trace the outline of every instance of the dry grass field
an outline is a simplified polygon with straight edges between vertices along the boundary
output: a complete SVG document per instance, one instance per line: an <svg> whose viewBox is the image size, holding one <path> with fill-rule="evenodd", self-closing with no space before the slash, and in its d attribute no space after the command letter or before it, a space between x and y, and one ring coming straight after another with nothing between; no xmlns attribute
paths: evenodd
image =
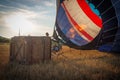
<svg viewBox="0 0 120 80"><path fill-rule="evenodd" d="M0 43L0 67L8 63L9 59L9 43Z"/></svg>
<svg viewBox="0 0 120 80"><path fill-rule="evenodd" d="M100 52L96 50L78 50L70 48L66 46L63 46L63 49L59 52L55 54L54 52L52 55L52 60L48 62L41 63L32 65L25 65L14 63L9 63L9 44L0 44L0 80L120 80L120 54L117 54Z"/></svg>

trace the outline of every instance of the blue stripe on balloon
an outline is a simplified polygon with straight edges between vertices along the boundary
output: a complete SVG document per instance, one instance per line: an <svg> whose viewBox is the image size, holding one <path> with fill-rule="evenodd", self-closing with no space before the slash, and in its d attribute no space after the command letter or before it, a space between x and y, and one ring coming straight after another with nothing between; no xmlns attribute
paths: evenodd
<svg viewBox="0 0 120 80"><path fill-rule="evenodd" d="M59 26L62 31L66 36L68 38L75 44L79 46L80 46L84 45L88 43L88 41L87 41L81 37L73 27L69 21L65 12L62 6L60 6L59 9L57 16L57 22ZM71 38L71 32L70 31L71 27L74 31L74 36L75 34L74 38Z"/></svg>

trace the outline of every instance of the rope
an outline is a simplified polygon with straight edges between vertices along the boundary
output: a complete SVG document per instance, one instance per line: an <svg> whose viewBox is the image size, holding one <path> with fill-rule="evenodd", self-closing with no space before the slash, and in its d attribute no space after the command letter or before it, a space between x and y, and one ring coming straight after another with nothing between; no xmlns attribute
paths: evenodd
<svg viewBox="0 0 120 80"><path fill-rule="evenodd" d="M103 25L112 20L116 18L116 16L114 16L104 22L103 21Z"/></svg>
<svg viewBox="0 0 120 80"><path fill-rule="evenodd" d="M119 28L117 27L113 27L115 28L111 28L107 30L103 31L103 33L104 33L114 30Z"/></svg>
<svg viewBox="0 0 120 80"><path fill-rule="evenodd" d="M118 3L120 0L119 0L113 4L113 6L111 6L102 13L100 14L103 15L104 14L114 6L114 5L118 4ZM94 8L98 8L105 0L103 0ZM92 2L92 0L89 1Z"/></svg>
<svg viewBox="0 0 120 80"><path fill-rule="evenodd" d="M104 1L105 0L103 0L94 8L98 8Z"/></svg>
<svg viewBox="0 0 120 80"><path fill-rule="evenodd" d="M103 15L104 14L114 6L114 5L118 4L118 3L120 0L119 0L113 4L113 6L111 6L102 13L100 14Z"/></svg>
<svg viewBox="0 0 120 80"><path fill-rule="evenodd" d="M106 13L106 12L112 8L113 8L114 5L118 4L120 0L119 0L116 2L111 6L103 12L99 15L102 15ZM101 40L102 32L103 34L103 29L102 27L101 32L98 38L97 46L95 47L99 47L99 41ZM103 23L103 25L112 20L116 18L116 16L113 16L113 17L107 20ZM104 1L105 0L102 0L96 7L96 8L100 6Z"/></svg>

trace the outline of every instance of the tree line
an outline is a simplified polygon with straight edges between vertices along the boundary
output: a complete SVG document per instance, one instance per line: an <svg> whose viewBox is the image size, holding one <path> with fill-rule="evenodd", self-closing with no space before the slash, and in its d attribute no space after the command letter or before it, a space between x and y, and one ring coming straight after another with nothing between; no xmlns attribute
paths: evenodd
<svg viewBox="0 0 120 80"><path fill-rule="evenodd" d="M0 43L9 43L10 41L10 39L0 36Z"/></svg>

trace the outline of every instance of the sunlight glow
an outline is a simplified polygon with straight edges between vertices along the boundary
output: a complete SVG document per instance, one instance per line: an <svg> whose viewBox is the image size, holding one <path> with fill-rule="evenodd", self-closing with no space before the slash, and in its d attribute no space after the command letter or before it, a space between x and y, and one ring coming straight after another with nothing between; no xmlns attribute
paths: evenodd
<svg viewBox="0 0 120 80"><path fill-rule="evenodd" d="M22 13L16 13L11 15L10 15L6 18L5 22L6 21L8 27L11 27L12 31L16 32L17 33L18 33L20 28L20 33L23 35L30 35L31 32L32 34L33 30L34 32L35 26L32 22L31 20L30 22L30 18L29 20L30 16Z"/></svg>

